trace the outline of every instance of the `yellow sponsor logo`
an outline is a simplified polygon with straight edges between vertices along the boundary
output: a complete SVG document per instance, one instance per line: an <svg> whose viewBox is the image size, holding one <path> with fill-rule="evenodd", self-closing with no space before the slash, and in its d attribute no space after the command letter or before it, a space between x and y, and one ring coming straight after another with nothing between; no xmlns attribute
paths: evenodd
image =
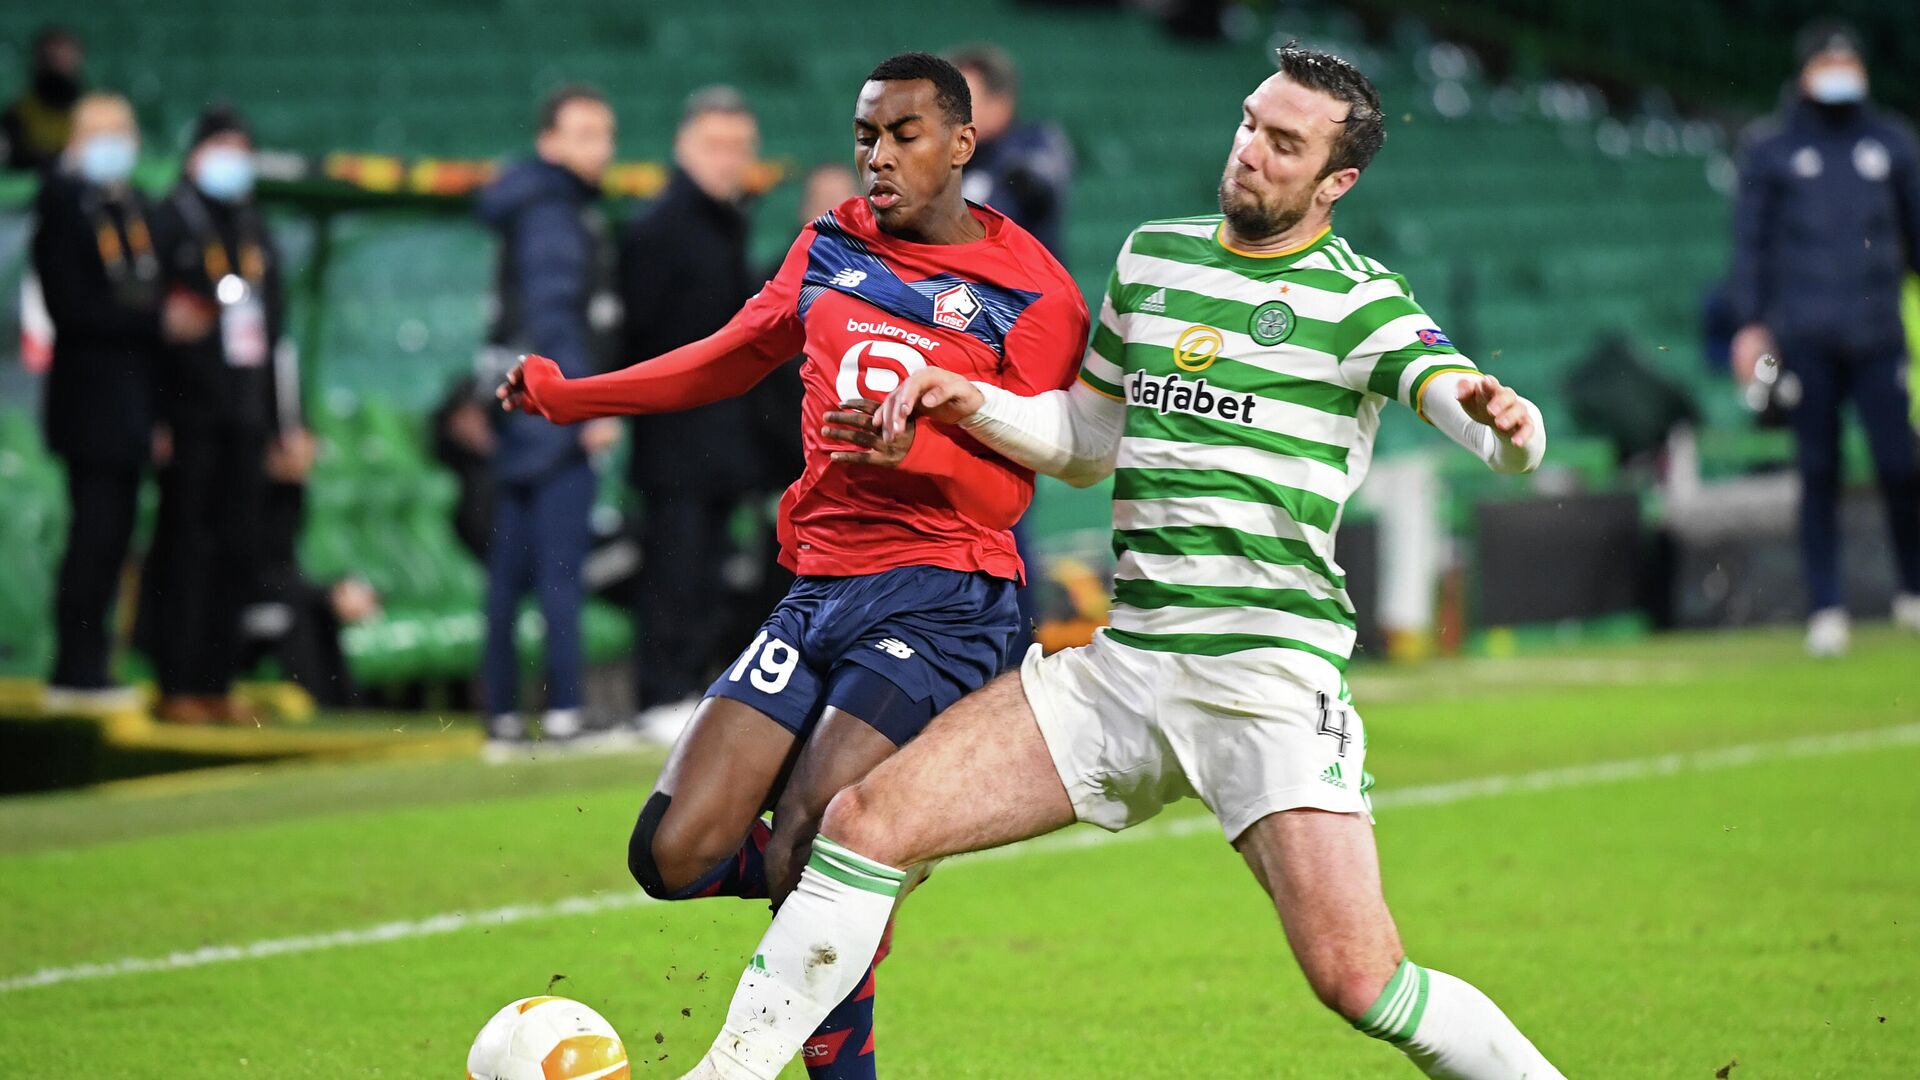
<svg viewBox="0 0 1920 1080"><path fill-rule="evenodd" d="M1195 324L1185 329L1176 340L1173 351L1175 365L1185 371L1196 372L1206 369L1214 362L1223 345L1223 338L1219 331L1209 326Z"/></svg>

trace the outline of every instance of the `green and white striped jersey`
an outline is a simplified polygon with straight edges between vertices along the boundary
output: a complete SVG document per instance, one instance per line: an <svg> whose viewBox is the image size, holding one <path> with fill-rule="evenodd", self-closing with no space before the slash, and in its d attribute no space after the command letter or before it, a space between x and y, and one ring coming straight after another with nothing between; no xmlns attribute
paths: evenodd
<svg viewBox="0 0 1920 1080"><path fill-rule="evenodd" d="M1214 656L1236 654L1346 700L1344 672L1354 644L1354 615L1334 549L1342 510L1368 469L1382 405L1390 397L1415 409L1426 381L1443 370L1474 371L1414 300L1405 282L1327 231L1296 252L1257 257L1224 246L1219 215L1144 223L1131 234L1116 263L1080 379L1128 406L1114 474L1114 546L1118 562L1109 639L1142 649Z"/></svg>

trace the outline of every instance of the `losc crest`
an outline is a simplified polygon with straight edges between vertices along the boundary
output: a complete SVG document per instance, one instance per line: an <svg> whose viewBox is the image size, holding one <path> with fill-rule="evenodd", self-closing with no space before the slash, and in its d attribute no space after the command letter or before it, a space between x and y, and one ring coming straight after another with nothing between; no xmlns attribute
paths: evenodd
<svg viewBox="0 0 1920 1080"><path fill-rule="evenodd" d="M963 283L936 294L934 298L934 320L937 325L960 331L965 331L980 310L980 302L971 289Z"/></svg>

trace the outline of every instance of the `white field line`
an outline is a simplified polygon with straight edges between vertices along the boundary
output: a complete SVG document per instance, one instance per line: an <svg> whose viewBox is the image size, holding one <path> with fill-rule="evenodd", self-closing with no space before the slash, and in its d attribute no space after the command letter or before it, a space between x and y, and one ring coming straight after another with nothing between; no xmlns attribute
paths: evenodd
<svg viewBox="0 0 1920 1080"><path fill-rule="evenodd" d="M657 903L636 890L506 906L476 912L457 912L320 933L204 947L151 957L131 957L98 963L49 968L0 979L0 993L110 977L180 970L222 963L393 942L557 917L597 914ZM1373 799L1376 810L1439 805L1501 795L1529 793L1736 768L1757 763L1855 753L1893 746L1920 745L1920 723L1871 730L1824 735L1502 775L1383 791ZM945 871L977 862L1058 853L1119 843L1218 832L1214 818L1205 815L1159 820L1116 835L1088 828L963 857L948 864Z"/></svg>

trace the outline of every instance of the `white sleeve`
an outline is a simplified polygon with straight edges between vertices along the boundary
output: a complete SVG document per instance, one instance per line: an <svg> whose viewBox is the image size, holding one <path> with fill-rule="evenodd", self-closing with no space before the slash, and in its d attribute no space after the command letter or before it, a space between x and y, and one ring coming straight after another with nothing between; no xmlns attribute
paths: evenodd
<svg viewBox="0 0 1920 1080"><path fill-rule="evenodd" d="M1089 487L1112 473L1125 418L1125 403L1106 396L1078 380L1069 388L1027 397L990 384L975 382L986 399L981 409L960 423L962 428L989 448L1034 471L1056 477L1076 487Z"/></svg>
<svg viewBox="0 0 1920 1080"><path fill-rule="evenodd" d="M1442 372L1429 379L1421 395L1420 408L1426 419L1455 442L1477 456L1497 473L1528 473L1538 468L1545 454L1546 434L1542 414L1531 401L1524 402L1533 420L1531 436L1525 446L1516 446L1493 429L1474 420L1467 414L1457 398L1458 389L1462 382L1476 376L1463 372Z"/></svg>

